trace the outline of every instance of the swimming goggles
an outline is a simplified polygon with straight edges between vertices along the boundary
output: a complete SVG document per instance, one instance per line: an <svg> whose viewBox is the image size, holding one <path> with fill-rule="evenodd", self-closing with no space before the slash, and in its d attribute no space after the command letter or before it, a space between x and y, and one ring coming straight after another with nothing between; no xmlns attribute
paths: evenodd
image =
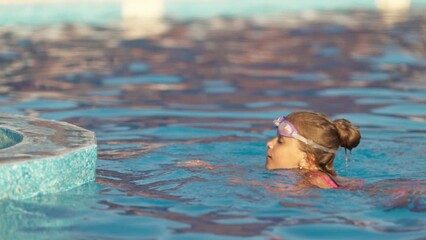
<svg viewBox="0 0 426 240"><path fill-rule="evenodd" d="M279 134L286 137L294 138L308 145L326 152L332 153L336 153L336 150L325 147L316 143L315 142L300 135L294 125L290 122L283 116L282 116L272 122L277 126Z"/></svg>

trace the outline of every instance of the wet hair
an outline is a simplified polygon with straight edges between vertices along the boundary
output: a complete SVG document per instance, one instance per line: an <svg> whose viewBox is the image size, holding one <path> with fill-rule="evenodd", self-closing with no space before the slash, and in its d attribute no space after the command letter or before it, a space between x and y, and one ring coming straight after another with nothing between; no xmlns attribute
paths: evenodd
<svg viewBox="0 0 426 240"><path fill-rule="evenodd" d="M289 121L295 125L300 135L317 143L331 149L337 149L341 147L351 150L357 146L360 142L361 136L360 131L349 121L345 119L339 119L332 121L330 118L323 114L315 112L293 112L286 117ZM313 155L315 158L315 162L320 169L321 170L333 176L337 175L334 168L335 153L329 153L316 148L314 148L309 145L301 143L300 146L301 150L309 155Z"/></svg>

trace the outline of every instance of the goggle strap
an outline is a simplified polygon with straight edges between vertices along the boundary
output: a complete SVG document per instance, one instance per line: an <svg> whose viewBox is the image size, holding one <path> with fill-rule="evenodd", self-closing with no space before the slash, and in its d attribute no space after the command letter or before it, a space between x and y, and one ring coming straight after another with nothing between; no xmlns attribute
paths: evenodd
<svg viewBox="0 0 426 240"><path fill-rule="evenodd" d="M318 144L311 140L307 139L306 138L302 136L297 133L293 134L293 137L306 144L311 146L315 148L317 148L323 151L331 153L336 153L336 150L328 148Z"/></svg>

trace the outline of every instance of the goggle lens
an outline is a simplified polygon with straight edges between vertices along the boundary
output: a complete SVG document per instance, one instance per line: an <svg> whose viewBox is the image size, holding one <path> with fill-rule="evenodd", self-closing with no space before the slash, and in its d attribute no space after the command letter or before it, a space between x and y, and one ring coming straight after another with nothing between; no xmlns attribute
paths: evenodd
<svg viewBox="0 0 426 240"><path fill-rule="evenodd" d="M283 117L282 116L280 117L274 121L274 122L278 129L278 131L282 136L291 137L295 133L297 133L297 131L294 126Z"/></svg>

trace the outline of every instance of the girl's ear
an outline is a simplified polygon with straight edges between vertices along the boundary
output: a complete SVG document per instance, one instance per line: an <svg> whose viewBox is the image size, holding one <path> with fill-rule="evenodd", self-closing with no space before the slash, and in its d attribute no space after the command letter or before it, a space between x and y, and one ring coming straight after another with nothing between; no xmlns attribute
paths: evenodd
<svg viewBox="0 0 426 240"><path fill-rule="evenodd" d="M299 165L299 169L307 169L310 165L309 161L308 160L307 154L305 152L299 162L298 167Z"/></svg>
<svg viewBox="0 0 426 240"><path fill-rule="evenodd" d="M306 153L305 160L306 158L306 164L310 166L311 169L317 168L316 158L314 154L310 153Z"/></svg>
<svg viewBox="0 0 426 240"><path fill-rule="evenodd" d="M303 157L300 161L298 167L299 165L299 169L309 169L314 170L312 169L317 169L316 159L314 155L310 153L305 153L304 152Z"/></svg>
<svg viewBox="0 0 426 240"><path fill-rule="evenodd" d="M310 164L314 164L316 163L316 159L315 155L311 153L307 153L306 156L306 158Z"/></svg>

